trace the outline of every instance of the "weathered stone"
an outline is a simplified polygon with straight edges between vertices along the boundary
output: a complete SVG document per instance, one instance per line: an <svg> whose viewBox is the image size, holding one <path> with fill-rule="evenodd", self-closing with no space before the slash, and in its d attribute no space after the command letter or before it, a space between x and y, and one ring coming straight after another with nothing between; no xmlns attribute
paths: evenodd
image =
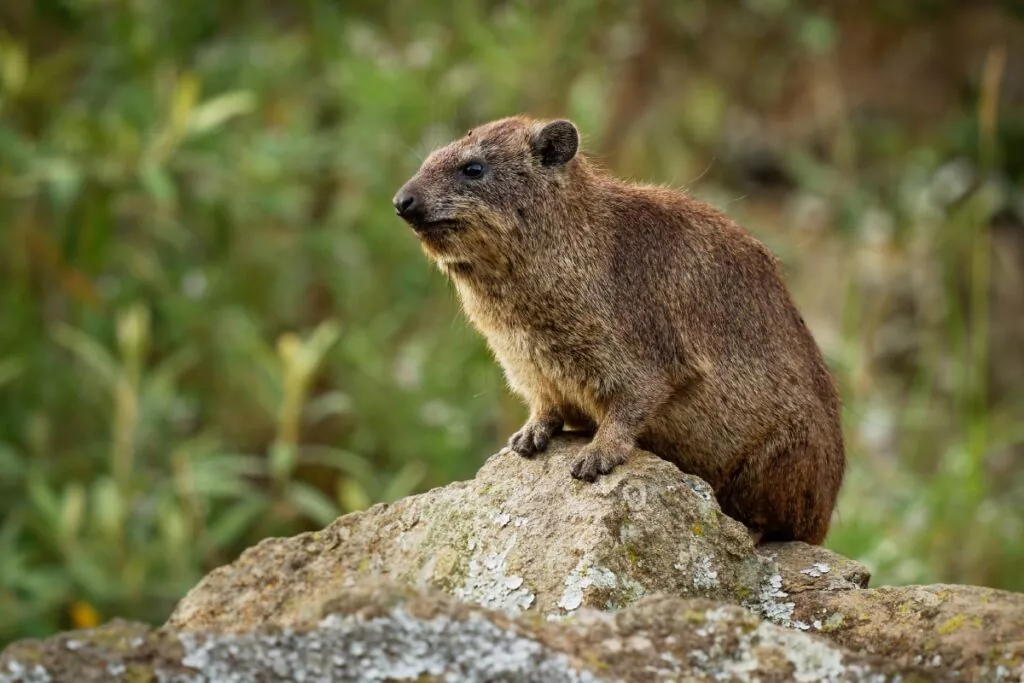
<svg viewBox="0 0 1024 683"><path fill-rule="evenodd" d="M984 680L1024 682L1024 594L973 586L933 585L925 586L884 587L867 590L845 591L810 591L790 596L795 604L792 619L850 649L880 655L895 663L922 665L927 668L991 674Z"/></svg>
<svg viewBox="0 0 1024 683"><path fill-rule="evenodd" d="M764 557L772 561L782 579L782 588L786 593L795 594L811 591L826 591L849 590L867 587L870 579L870 573L862 564L819 546L815 546L800 542L763 544L756 549Z"/></svg>
<svg viewBox="0 0 1024 683"><path fill-rule="evenodd" d="M309 619L286 629L264 626L244 632L225 633L218 629L184 632L167 627L154 631L133 624L117 623L97 629L15 644L0 657L0 683L49 683L137 680L167 683L314 681L545 681L872 681L921 680L918 666L895 667L880 658L850 653L822 638L770 625L741 608L705 600L653 595L614 615L583 607L567 620L548 621L526 614L511 615L459 602L439 592L378 583L321 594Z"/></svg>
<svg viewBox="0 0 1024 683"><path fill-rule="evenodd" d="M758 550L775 561L780 570L777 591L763 602L758 611L775 624L821 634L852 650L881 655L891 661L962 673L968 681L975 674L984 680L1024 682L1024 594L972 586L944 585L867 588L868 576L861 565L819 547L798 543L764 545Z"/></svg>
<svg viewBox="0 0 1024 683"><path fill-rule="evenodd" d="M583 439L562 436L534 461L494 455L475 478L339 519L320 532L261 542L232 564L214 571L184 598L165 627L157 631L121 621L93 631L16 644L0 656L0 683L73 680L226 681L441 679L449 675L458 680L799 680L938 680L1024 683L1024 595L967 586L868 588L869 574L863 566L823 548L799 543L753 545L744 527L721 513L706 484L645 452L594 484L579 483L567 473Z"/></svg>
<svg viewBox="0 0 1024 683"><path fill-rule="evenodd" d="M758 555L743 525L723 514L705 482L648 453L636 452L630 462L592 484L570 478L570 467L584 438L562 437L553 441L547 452L533 459L498 454L489 459L474 480L456 483L393 503L342 517L321 531L292 538L266 540L244 553L235 563L212 572L185 597L169 620L176 627L248 628L255 623L291 624L309 616L308 602L319 591L381 576L416 586L433 587L484 607L535 611L545 615L567 615L583 605L616 610L654 592L755 604L776 567Z"/></svg>

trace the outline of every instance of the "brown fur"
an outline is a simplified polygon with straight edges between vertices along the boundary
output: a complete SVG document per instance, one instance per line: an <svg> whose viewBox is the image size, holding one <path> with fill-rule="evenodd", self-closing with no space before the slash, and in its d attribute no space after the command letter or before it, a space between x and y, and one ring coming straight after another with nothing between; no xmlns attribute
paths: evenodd
<svg viewBox="0 0 1024 683"><path fill-rule="evenodd" d="M507 447L526 457L544 449L551 437L564 427L595 431L573 469L573 477L591 481L623 462L637 445L710 482L724 511L767 540L795 539L817 544L825 539L845 466L837 391L818 348L783 284L775 256L759 241L715 209L680 192L657 186L629 184L605 174L580 153L577 129L568 121L544 122L521 116L487 123L430 155L396 197L396 208L405 200L410 209L400 213L414 227L428 256L453 280L465 311L502 364L511 388L528 402L531 416ZM487 164L483 178L468 178L461 169L470 161Z"/></svg>

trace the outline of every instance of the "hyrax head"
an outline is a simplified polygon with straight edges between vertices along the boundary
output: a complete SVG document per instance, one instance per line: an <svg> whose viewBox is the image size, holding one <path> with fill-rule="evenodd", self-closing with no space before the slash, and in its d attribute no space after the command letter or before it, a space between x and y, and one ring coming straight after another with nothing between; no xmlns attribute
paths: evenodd
<svg viewBox="0 0 1024 683"><path fill-rule="evenodd" d="M574 124L566 120L540 121L524 117L512 117L491 122L469 131L465 136L431 153L414 176L403 185L393 199L395 210L415 231L428 255L439 262L470 262L529 243L532 218L558 204L567 187L567 174L579 150L579 133Z"/></svg>

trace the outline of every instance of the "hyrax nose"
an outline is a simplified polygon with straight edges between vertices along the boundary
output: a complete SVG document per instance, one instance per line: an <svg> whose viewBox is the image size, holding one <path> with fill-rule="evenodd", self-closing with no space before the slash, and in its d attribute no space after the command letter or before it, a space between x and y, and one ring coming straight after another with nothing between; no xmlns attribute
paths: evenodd
<svg viewBox="0 0 1024 683"><path fill-rule="evenodd" d="M420 211L421 203L415 195L406 190L402 190L396 196L393 201L394 206L398 215L404 218L411 217Z"/></svg>

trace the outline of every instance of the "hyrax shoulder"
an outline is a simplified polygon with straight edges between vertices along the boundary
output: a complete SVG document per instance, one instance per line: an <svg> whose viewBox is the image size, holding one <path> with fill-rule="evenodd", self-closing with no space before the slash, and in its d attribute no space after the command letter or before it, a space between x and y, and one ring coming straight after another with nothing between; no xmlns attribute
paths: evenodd
<svg viewBox="0 0 1024 683"><path fill-rule="evenodd" d="M795 539L819 544L826 535L845 467L838 395L821 353L782 282L776 260L764 245L717 210L673 189L627 183L606 174L579 152L579 132L569 120L541 121L521 116L494 121L433 152L393 199L397 213L414 229L426 254L454 281L467 316L486 338L513 388L530 406L530 418L508 442L508 450L530 458L564 427L593 430L593 438L572 469L572 476L589 481L613 470L637 445L710 482L724 510L767 539Z"/></svg>

